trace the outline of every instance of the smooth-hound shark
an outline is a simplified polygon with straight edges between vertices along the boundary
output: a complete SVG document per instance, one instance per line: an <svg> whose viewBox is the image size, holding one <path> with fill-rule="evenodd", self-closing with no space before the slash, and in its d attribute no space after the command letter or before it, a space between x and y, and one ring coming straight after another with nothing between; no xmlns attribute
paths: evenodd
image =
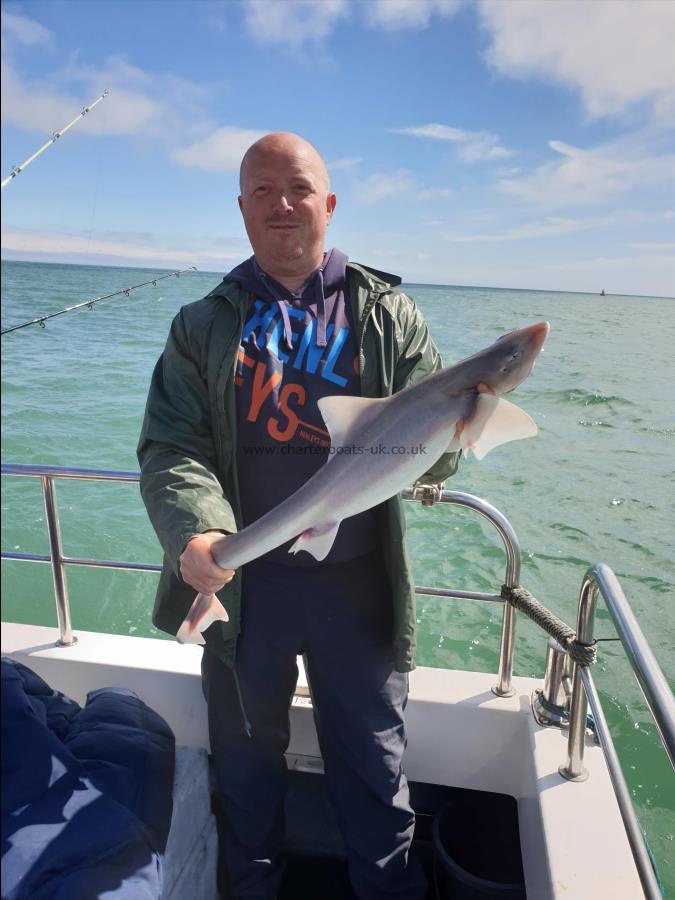
<svg viewBox="0 0 675 900"><path fill-rule="evenodd" d="M479 460L497 445L537 434L537 426L523 410L497 396L512 390L528 376L549 332L549 323L544 322L504 335L489 347L387 398L375 399L350 396L329 396L317 401L332 441L327 462L290 497L238 533L225 536L210 547L215 561L221 568L235 569L297 537L289 552L306 551L320 561L328 555L342 520L384 502L416 480L446 451L472 451ZM227 621L227 613L215 595L198 594L176 636L180 643L205 643L202 633L216 620Z"/></svg>

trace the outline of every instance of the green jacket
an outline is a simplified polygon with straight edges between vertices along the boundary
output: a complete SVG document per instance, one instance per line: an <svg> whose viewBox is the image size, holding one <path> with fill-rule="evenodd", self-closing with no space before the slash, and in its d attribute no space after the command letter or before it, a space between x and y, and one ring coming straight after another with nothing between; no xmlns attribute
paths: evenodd
<svg viewBox="0 0 675 900"><path fill-rule="evenodd" d="M166 346L154 370L138 450L141 473L141 494L165 554L153 616L156 627L175 635L195 596L195 590L181 581L178 559L190 538L211 528L234 532L241 526L235 447L237 438L234 374L249 295L234 282L223 282L204 298L182 308L173 321ZM401 279L349 262L347 272L353 319L357 326L362 396L387 397L442 367L442 362L414 300L394 289ZM393 592L394 614L393 647L395 666L401 672L415 668L415 602L409 562L404 543L405 523L401 498L395 497L378 507L384 561ZM230 617L227 623L216 622L204 633L208 648L232 667L240 624L240 571L218 594ZM456 471L459 454L445 454L420 481L426 483L439 483Z"/></svg>

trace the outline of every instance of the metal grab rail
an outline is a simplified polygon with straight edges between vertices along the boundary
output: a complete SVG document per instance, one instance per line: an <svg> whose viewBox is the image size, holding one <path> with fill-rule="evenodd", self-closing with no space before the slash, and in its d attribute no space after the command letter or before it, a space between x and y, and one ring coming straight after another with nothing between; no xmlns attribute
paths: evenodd
<svg viewBox="0 0 675 900"><path fill-rule="evenodd" d="M577 638L586 643L592 643L594 618L598 592L602 595L660 734L662 742L672 765L675 769L675 700L665 677L642 632L614 572L606 564L596 564L588 569L583 581L579 598L577 625ZM587 710L587 701L582 680L583 673L580 667L574 666L567 762L559 770L569 780L582 779L585 773L583 762L585 725Z"/></svg>
<svg viewBox="0 0 675 900"><path fill-rule="evenodd" d="M587 644L593 641L593 626L598 593L602 595L657 727L671 764L675 769L675 700L664 675L647 643L613 570L604 564L596 564L587 570L580 590L577 621L577 638ZM660 900L661 893L617 755L590 671L575 664L573 671L567 758L558 770L567 780L582 781L589 776L583 765L587 708L589 702L631 849L646 897L650 900Z"/></svg>
<svg viewBox="0 0 675 900"><path fill-rule="evenodd" d="M503 542L507 558L507 562L504 583L507 587L518 587L520 578L521 562L520 546L514 529L506 517L493 506L482 499L466 493L453 491L437 490L434 501L461 505L472 509L488 520L497 530ZM509 603L504 603L504 607L500 648L498 682L492 691L499 697L509 697L515 694L512 684L515 639L516 609ZM419 486L413 489L402 492L403 499L415 500L429 488L426 486ZM448 596L466 600L467 593L449 590L443 592L441 596ZM493 595L474 595L470 598L497 600ZM429 593L428 589L420 588L419 593Z"/></svg>
<svg viewBox="0 0 675 900"><path fill-rule="evenodd" d="M162 567L157 565L68 557L63 552L54 481L58 478L65 479L132 483L139 483L139 473L115 470L102 470L42 465L25 465L2 463L1 475L40 478L42 482L50 550L50 555L29 554L2 550L1 559L51 563L60 637L58 644L67 647L75 642L72 632L65 566L74 565L135 571L161 571ZM498 696L513 696L512 679L516 610L500 596L495 594L423 587L415 587L415 593L504 604L498 683L493 689ZM518 540L513 528L505 516L489 503L470 494L434 489L433 501L465 506L477 512L493 524L502 538L507 556L505 582L510 588L519 584L521 559ZM419 487L401 492L405 500L421 499ZM421 489L427 491L432 489L426 486Z"/></svg>
<svg viewBox="0 0 675 900"><path fill-rule="evenodd" d="M139 483L139 474L130 472L49 466L6 464L2 463L1 475L41 478L50 553L49 555L33 554L4 551L0 554L2 559L47 563L51 564L59 635L58 646L72 646L78 639L73 635L65 567L71 565L135 571L161 571L162 567L158 565L69 557L64 555L56 497L55 478L131 483Z"/></svg>

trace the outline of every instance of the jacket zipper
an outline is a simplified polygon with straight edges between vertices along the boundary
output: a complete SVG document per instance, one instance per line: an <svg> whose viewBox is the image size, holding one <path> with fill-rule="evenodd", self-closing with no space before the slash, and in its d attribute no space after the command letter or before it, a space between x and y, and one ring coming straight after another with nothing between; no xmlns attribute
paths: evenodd
<svg viewBox="0 0 675 900"><path fill-rule="evenodd" d="M359 367L361 379L365 366L365 357L363 351L363 341L367 325L367 321L380 295L370 296L364 307L359 323L358 349L359 353Z"/></svg>

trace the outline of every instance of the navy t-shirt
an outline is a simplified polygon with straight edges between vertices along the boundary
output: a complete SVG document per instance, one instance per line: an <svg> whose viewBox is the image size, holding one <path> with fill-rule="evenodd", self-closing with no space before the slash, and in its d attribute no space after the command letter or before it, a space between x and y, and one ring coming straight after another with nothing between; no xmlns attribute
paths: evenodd
<svg viewBox="0 0 675 900"><path fill-rule="evenodd" d="M237 458L243 525L252 523L294 493L327 461L331 439L317 405L318 399L336 394L360 396L357 337L346 292L346 256L335 248L325 254L323 263L294 294L262 271L253 256L233 270L224 280L237 282L251 294L239 354L235 380L237 404ZM378 545L374 510L370 510L344 520L325 563L334 563L356 558L372 551ZM290 566L320 564L307 551L289 555L290 541L262 558Z"/></svg>

